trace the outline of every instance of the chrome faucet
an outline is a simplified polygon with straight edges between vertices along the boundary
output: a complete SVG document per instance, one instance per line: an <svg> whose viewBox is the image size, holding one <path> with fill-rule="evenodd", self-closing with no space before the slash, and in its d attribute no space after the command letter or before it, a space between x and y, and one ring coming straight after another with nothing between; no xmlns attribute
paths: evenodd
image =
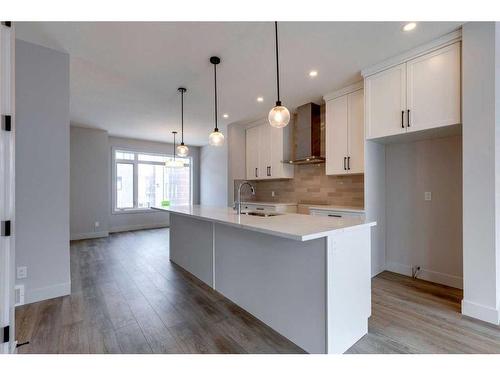
<svg viewBox="0 0 500 375"><path fill-rule="evenodd" d="M241 213L241 190L244 185L248 185L251 189L252 196L253 195L255 195L255 189L253 185L249 182L248 181L244 181L240 183L237 190L237 200L236 200L233 208L236 210L238 215L242 214Z"/></svg>

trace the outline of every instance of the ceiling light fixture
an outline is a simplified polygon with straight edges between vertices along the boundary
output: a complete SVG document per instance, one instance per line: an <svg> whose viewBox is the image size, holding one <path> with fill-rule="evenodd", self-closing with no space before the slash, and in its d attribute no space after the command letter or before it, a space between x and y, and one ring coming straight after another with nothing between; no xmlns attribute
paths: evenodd
<svg viewBox="0 0 500 375"><path fill-rule="evenodd" d="M177 89L179 90L177 91L181 93L181 144L176 148L177 154L177 155L181 157L185 157L188 156L189 151L188 147L184 144L183 137L184 124L183 123L184 106L183 101L184 94L187 90L186 88L182 87L181 87Z"/></svg>
<svg viewBox="0 0 500 375"><path fill-rule="evenodd" d="M218 117L217 110L217 73L216 67L220 62L220 58L216 56L211 56L210 61L214 67L214 91L215 97L214 95L215 119L215 126L214 131L210 134L209 139L209 145L217 147L224 145L224 136L219 130L217 124Z"/></svg>
<svg viewBox="0 0 500 375"><path fill-rule="evenodd" d="M319 73L315 70L313 70L309 72L309 76L312 77L316 77L318 74Z"/></svg>
<svg viewBox="0 0 500 375"><path fill-rule="evenodd" d="M408 31L414 30L416 28L417 24L414 22L410 22L406 24L403 27L403 31L407 32Z"/></svg>
<svg viewBox="0 0 500 375"><path fill-rule="evenodd" d="M223 118L228 118L229 116L226 112L224 115L223 113Z"/></svg>
<svg viewBox="0 0 500 375"><path fill-rule="evenodd" d="M277 97L276 106L271 109L268 116L268 120L271 126L278 128L282 128L286 126L289 122L290 118L290 114L288 109L284 105L283 107L280 100L279 81L279 60L278 37L278 26L275 20L275 30L276 64L277 92Z"/></svg>
<svg viewBox="0 0 500 375"><path fill-rule="evenodd" d="M179 160L176 160L176 137L177 131L172 131L173 137L174 135L173 152L173 158L168 158L165 163L165 166L168 168L180 168L184 166L184 165L183 161Z"/></svg>
<svg viewBox="0 0 500 375"><path fill-rule="evenodd" d="M257 97L256 101L257 99L257 102L263 102L264 100L264 98L262 97Z"/></svg>

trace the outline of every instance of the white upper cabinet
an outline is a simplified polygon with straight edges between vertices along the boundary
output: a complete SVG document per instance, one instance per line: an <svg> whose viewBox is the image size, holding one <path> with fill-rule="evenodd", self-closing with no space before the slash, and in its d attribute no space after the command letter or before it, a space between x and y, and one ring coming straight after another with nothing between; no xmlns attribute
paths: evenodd
<svg viewBox="0 0 500 375"><path fill-rule="evenodd" d="M366 138L375 138L403 133L405 132L404 120L406 108L406 64L402 64L378 73L365 79L366 131Z"/></svg>
<svg viewBox="0 0 500 375"><path fill-rule="evenodd" d="M461 122L461 53L460 41L423 54L385 70L365 76L365 116L366 138L371 139L458 124Z"/></svg>
<svg viewBox="0 0 500 375"><path fill-rule="evenodd" d="M360 173L364 173L364 107L363 90L358 88L356 91L336 97L332 99L325 97L326 105L326 175L338 175Z"/></svg>
<svg viewBox="0 0 500 375"><path fill-rule="evenodd" d="M262 121L246 130L246 178L250 180L278 179L293 178L294 173L293 166L288 164L284 164L282 160L288 160L290 153L290 134L291 122L286 128L278 129L270 126L267 121Z"/></svg>
<svg viewBox="0 0 500 375"><path fill-rule="evenodd" d="M459 42L407 62L407 107L409 111L409 121L407 125L408 131L415 131L461 123L461 82L460 78L461 72L460 58L461 54Z"/></svg>

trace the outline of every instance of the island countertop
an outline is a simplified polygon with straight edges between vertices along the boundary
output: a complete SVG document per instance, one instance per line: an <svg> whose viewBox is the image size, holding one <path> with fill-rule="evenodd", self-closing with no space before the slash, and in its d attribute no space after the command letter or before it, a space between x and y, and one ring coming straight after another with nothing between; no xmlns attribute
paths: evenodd
<svg viewBox="0 0 500 375"><path fill-rule="evenodd" d="M264 217L242 215L238 215L232 208L226 207L217 207L198 205L192 205L188 206L151 207L154 209L160 210L197 218L263 233L299 241L306 241L326 237L335 234L335 232L348 230L363 226L375 226L376 222L368 222L362 219L356 218L335 218L289 213L280 213L276 216Z"/></svg>

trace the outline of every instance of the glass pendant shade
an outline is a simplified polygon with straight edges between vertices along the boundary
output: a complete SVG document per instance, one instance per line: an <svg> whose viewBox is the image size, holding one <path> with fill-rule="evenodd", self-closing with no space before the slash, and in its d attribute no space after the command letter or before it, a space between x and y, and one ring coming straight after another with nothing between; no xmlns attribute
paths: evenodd
<svg viewBox="0 0 500 375"><path fill-rule="evenodd" d="M281 128L286 127L290 120L290 114L289 110L285 107L280 105L277 105L271 109L268 116L268 120L271 126L275 127L276 128Z"/></svg>
<svg viewBox="0 0 500 375"><path fill-rule="evenodd" d="M177 155L180 157L184 157L188 156L189 152L189 151L188 147L183 144L177 146L176 151L177 149Z"/></svg>
<svg viewBox="0 0 500 375"><path fill-rule="evenodd" d="M223 145L224 143L224 135L217 129L215 129L209 136L209 145L218 147Z"/></svg>

